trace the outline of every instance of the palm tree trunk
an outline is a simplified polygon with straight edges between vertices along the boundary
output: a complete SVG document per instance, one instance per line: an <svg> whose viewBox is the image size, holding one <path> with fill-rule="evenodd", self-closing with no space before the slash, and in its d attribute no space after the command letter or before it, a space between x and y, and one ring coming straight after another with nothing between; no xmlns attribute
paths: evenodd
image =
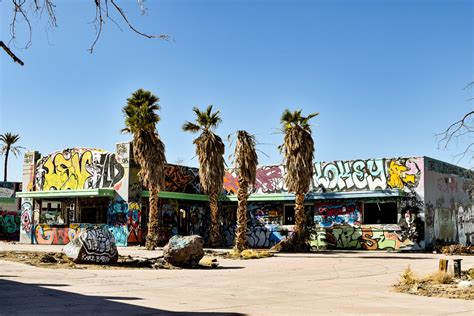
<svg viewBox="0 0 474 316"><path fill-rule="evenodd" d="M6 183L7 179L7 167L8 163L9 149L11 148L7 147L5 155L4 168L4 180Z"/></svg>
<svg viewBox="0 0 474 316"><path fill-rule="evenodd" d="M210 246L213 247L217 247L219 244L220 227L219 222L218 206L217 199L217 192L213 192L209 194L210 207L211 211L211 221L210 242Z"/></svg>
<svg viewBox="0 0 474 316"><path fill-rule="evenodd" d="M158 207L158 198L159 190L154 186L150 188L149 203L149 212L148 227L148 231L146 239L146 243L145 245L147 250L154 250L158 245L159 232Z"/></svg>
<svg viewBox="0 0 474 316"><path fill-rule="evenodd" d="M239 180L239 187L237 195L238 196L237 217L237 226L235 240L235 249L240 252L246 248L247 248L246 232L247 230L247 210L248 188L248 183L244 180Z"/></svg>
<svg viewBox="0 0 474 316"><path fill-rule="evenodd" d="M7 147L7 150L5 152L5 169L3 173L3 181L7 182L7 178L8 164L8 155L10 152L10 147Z"/></svg>
<svg viewBox="0 0 474 316"><path fill-rule="evenodd" d="M304 204L304 200L305 194L300 192L299 192L295 194L295 222L294 231L295 237L296 242L299 242L301 238L304 238L305 224Z"/></svg>

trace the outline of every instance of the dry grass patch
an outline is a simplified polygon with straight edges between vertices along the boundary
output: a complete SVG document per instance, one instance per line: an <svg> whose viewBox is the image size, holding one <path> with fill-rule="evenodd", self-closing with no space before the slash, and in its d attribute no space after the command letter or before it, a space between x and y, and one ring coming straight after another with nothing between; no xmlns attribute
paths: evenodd
<svg viewBox="0 0 474 316"><path fill-rule="evenodd" d="M241 252L235 249L229 252L228 257L228 258L235 259L245 259L243 260L250 259L257 259L270 257L274 256L272 255L274 254L267 250L262 250L246 249Z"/></svg>
<svg viewBox="0 0 474 316"><path fill-rule="evenodd" d="M461 281L453 278L452 274L442 271L438 271L430 274L424 277L420 277L408 266L401 274L397 284L393 286L396 292L413 294L423 296L435 297L454 298L459 299L474 300L474 286L467 288L462 288L458 287L458 281ZM471 270L467 271L464 271L461 279L466 280L470 279L468 272Z"/></svg>

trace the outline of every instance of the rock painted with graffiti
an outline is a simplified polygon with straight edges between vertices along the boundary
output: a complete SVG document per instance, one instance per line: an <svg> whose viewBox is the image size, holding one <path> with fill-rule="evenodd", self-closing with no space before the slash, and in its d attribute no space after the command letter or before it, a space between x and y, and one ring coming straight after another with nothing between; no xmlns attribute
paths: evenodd
<svg viewBox="0 0 474 316"><path fill-rule="evenodd" d="M53 153L39 160L35 172L35 185L37 191L60 190L74 190L104 188L110 188L119 189L124 175L124 168L117 160L114 153L96 149L78 148L73 148Z"/></svg>

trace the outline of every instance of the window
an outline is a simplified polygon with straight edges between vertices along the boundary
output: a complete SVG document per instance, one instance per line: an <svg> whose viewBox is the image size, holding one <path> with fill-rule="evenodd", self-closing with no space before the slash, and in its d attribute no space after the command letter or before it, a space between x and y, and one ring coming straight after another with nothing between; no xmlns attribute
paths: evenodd
<svg viewBox="0 0 474 316"><path fill-rule="evenodd" d="M373 203L364 203L363 220L363 224L397 224L397 202L386 202L384 203L376 202Z"/></svg>

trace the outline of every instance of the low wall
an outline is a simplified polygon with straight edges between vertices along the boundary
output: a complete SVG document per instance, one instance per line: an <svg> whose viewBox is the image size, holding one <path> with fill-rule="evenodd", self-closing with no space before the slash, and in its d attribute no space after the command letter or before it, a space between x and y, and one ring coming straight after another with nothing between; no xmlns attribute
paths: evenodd
<svg viewBox="0 0 474 316"><path fill-rule="evenodd" d="M315 228L311 234L309 242L312 250L337 249L350 249L373 250L415 250L424 248L424 242L415 236L410 235L410 231L405 231L398 225L362 225L357 227L346 225L341 226L336 226L329 228Z"/></svg>

